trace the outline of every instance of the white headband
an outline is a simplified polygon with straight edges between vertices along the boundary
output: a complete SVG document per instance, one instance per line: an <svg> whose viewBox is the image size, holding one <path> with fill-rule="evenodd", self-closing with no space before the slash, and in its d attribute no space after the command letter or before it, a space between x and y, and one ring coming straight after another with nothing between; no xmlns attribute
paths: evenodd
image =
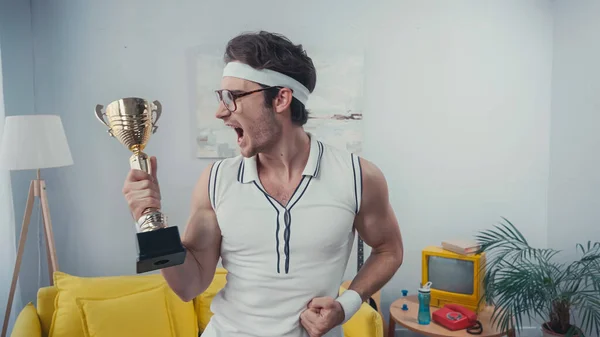
<svg viewBox="0 0 600 337"><path fill-rule="evenodd" d="M293 96L305 105L307 101L310 92L306 87L296 80L288 76L278 72L267 69L256 69L246 64L238 62L229 62L225 67L223 73L223 77L228 76L244 79L265 85L272 86L280 86L290 88L293 92Z"/></svg>

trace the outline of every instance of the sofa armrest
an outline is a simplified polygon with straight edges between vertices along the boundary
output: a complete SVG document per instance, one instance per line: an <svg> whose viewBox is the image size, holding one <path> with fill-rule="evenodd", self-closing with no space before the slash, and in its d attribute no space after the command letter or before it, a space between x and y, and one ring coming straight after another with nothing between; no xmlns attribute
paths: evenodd
<svg viewBox="0 0 600 337"><path fill-rule="evenodd" d="M383 319L380 314L367 303L362 303L362 304L358 311L345 323L342 326L344 333L344 337L384 337L384 326ZM339 293L340 295L347 290L346 285L342 284L339 289Z"/></svg>
<svg viewBox="0 0 600 337"><path fill-rule="evenodd" d="M11 335L11 337L42 337L42 330L40 321L35 306L30 301L23 309L19 314L15 322Z"/></svg>
<svg viewBox="0 0 600 337"><path fill-rule="evenodd" d="M383 320L380 314L376 311L367 303L363 303L358 311L343 325L344 335L346 337L384 337L383 326Z"/></svg>

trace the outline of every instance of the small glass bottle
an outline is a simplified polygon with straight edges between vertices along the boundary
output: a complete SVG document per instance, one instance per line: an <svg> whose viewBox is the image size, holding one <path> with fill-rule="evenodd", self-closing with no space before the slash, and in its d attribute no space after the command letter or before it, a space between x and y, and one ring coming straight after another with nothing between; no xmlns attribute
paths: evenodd
<svg viewBox="0 0 600 337"><path fill-rule="evenodd" d="M418 313L418 323L424 325L429 324L431 320L430 303L430 292L431 282L427 282L425 285L419 288L418 293L419 308Z"/></svg>

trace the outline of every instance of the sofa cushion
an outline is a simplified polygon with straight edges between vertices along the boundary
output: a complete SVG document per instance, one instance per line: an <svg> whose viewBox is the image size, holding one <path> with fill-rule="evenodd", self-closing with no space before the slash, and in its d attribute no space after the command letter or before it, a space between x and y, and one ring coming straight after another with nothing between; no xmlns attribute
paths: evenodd
<svg viewBox="0 0 600 337"><path fill-rule="evenodd" d="M80 298L86 298L105 299L116 298L153 289L161 285L167 285L161 274L95 277L82 277L74 276L61 272L54 272L54 282L57 292L55 299L55 308L48 337L85 337L80 313L76 300ZM186 337L195 337L198 333L198 326L197 319L192 302L184 302L168 287L165 293L176 335ZM140 311L148 309L137 306Z"/></svg>
<svg viewBox="0 0 600 337"><path fill-rule="evenodd" d="M76 300L81 316L83 329L85 337L126 337L133 336L156 337L176 337L167 300L166 285L160 285L155 288L144 290L123 296L114 298L80 298Z"/></svg>
<svg viewBox="0 0 600 337"><path fill-rule="evenodd" d="M195 307L196 312L198 317L198 322L200 331L204 331L213 314L210 310L210 307L212 300L217 293L225 286L226 282L227 271L223 268L217 268L215 274L211 283L207 289L201 294L194 299Z"/></svg>
<svg viewBox="0 0 600 337"><path fill-rule="evenodd" d="M29 302L18 315L13 328L13 332L19 331L19 334L13 333L13 336L23 337L28 336L42 336L42 330L40 321L38 316L37 311L33 303Z"/></svg>

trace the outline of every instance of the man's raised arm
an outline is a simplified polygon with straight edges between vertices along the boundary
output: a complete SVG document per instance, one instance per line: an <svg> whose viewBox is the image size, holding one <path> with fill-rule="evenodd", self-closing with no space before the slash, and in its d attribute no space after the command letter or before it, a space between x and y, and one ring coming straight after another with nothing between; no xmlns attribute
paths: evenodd
<svg viewBox="0 0 600 337"><path fill-rule="evenodd" d="M202 173L194 189L191 205L191 212L182 240L187 252L184 264L163 269L161 269L161 273L174 292L184 301L190 301L207 289L213 279L220 255L221 234L214 211L211 205L208 194L208 184L210 172L212 165L209 165Z"/></svg>

